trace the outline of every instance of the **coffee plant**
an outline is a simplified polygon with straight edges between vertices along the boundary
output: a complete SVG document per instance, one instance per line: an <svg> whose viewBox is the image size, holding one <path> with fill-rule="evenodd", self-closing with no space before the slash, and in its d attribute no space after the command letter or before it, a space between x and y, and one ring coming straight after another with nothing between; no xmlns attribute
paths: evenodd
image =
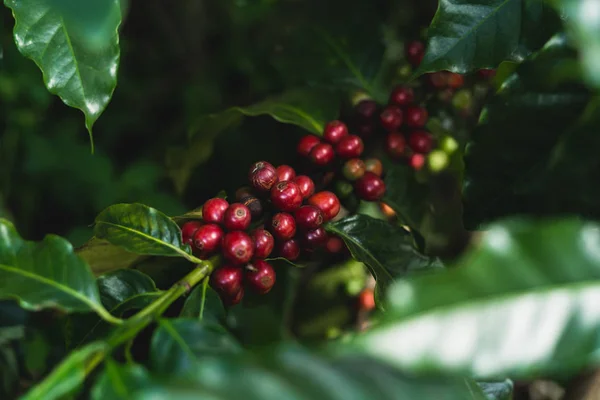
<svg viewBox="0 0 600 400"><path fill-rule="evenodd" d="M0 399L437 399L453 400L598 399L598 368L600 348L600 156L600 2L589 0L228 1L94 0L4 0L0 45Z"/></svg>

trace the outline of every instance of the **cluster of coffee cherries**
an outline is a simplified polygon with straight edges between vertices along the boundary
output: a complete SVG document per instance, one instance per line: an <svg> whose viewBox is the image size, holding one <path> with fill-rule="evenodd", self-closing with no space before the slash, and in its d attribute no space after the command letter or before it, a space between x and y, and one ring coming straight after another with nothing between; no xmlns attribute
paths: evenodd
<svg viewBox="0 0 600 400"><path fill-rule="evenodd" d="M266 161L253 163L248 176L251 186L239 189L236 193L236 202L231 204L223 198L213 198L205 202L202 208L202 219L187 222L181 226L184 243L190 244L196 256L205 259L220 252L225 263L211 274L211 285L220 295L224 303L231 305L239 303L244 295L245 287L259 294L267 294L276 282L276 271L266 259L280 256L291 261L297 260L303 251L309 253L324 247L331 251L341 251L344 242L336 237L330 237L321 224L338 216L341 206L336 194L328 191L315 192L314 180L305 175L297 175L294 169L286 164L276 168Z"/></svg>

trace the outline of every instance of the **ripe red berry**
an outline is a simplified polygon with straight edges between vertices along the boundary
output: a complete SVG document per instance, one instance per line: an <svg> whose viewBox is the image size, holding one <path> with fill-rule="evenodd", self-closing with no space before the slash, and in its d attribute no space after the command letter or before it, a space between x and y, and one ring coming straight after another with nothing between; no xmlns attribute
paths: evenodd
<svg viewBox="0 0 600 400"><path fill-rule="evenodd" d="M403 113L400 107L394 105L390 105L383 110L380 115L380 120L381 124L386 130L391 131L398 129L402 125L403 119Z"/></svg>
<svg viewBox="0 0 600 400"><path fill-rule="evenodd" d="M226 260L236 265L244 264L250 261L254 253L254 244L249 235L241 231L233 231L226 234L223 239L222 246L222 253Z"/></svg>
<svg viewBox="0 0 600 400"><path fill-rule="evenodd" d="M226 296L221 296L221 299L226 306L232 306L236 305L240 303L244 296L244 288L242 287L235 295L230 297Z"/></svg>
<svg viewBox="0 0 600 400"><path fill-rule="evenodd" d="M280 257L282 257L290 261L294 261L299 258L300 252L300 247L298 241L295 239L291 239L280 243L279 242L277 251Z"/></svg>
<svg viewBox="0 0 600 400"><path fill-rule="evenodd" d="M419 170L424 166L426 159L425 155L420 153L414 153L410 156L409 161L409 163L412 168L416 170Z"/></svg>
<svg viewBox="0 0 600 400"><path fill-rule="evenodd" d="M355 135L348 135L339 142L336 147L336 152L339 157L344 159L357 158L361 155L364 149L364 145L362 140L359 136Z"/></svg>
<svg viewBox="0 0 600 400"><path fill-rule="evenodd" d="M383 173L383 166L380 160L375 158L373 158L365 160L365 164L366 170L367 171L374 173L376 175L381 177Z"/></svg>
<svg viewBox="0 0 600 400"><path fill-rule="evenodd" d="M205 202L202 208L202 219L207 223L222 224L225 212L229 206L229 203L225 199L219 198L212 198Z"/></svg>
<svg viewBox="0 0 600 400"><path fill-rule="evenodd" d="M274 247L275 242L273 236L269 231L262 229L257 229L252 232L251 236L254 243L254 257L261 259L267 258L271 253Z"/></svg>
<svg viewBox="0 0 600 400"><path fill-rule="evenodd" d="M210 280L211 287L221 295L225 297L235 297L242 288L243 272L239 266L225 265L215 270L211 275Z"/></svg>
<svg viewBox="0 0 600 400"><path fill-rule="evenodd" d="M203 225L202 222L198 221L189 221L182 225L181 229L182 233L182 240L184 244L188 244L192 245L193 243L193 237L196 231Z"/></svg>
<svg viewBox="0 0 600 400"><path fill-rule="evenodd" d="M342 171L344 177L350 181L353 181L360 178L364 173L366 169L365 163L361 159L357 158L354 158L347 161L344 165Z"/></svg>
<svg viewBox="0 0 600 400"><path fill-rule="evenodd" d="M339 213L341 206L339 200L335 194L329 191L323 191L315 194L308 199L308 204L316 207L323 212L324 220L328 221L334 218Z"/></svg>
<svg viewBox="0 0 600 400"><path fill-rule="evenodd" d="M251 195L242 198L241 201L243 205L247 207L250 211L251 217L252 219L256 219L261 216L263 212L263 208L262 203L259 199Z"/></svg>
<svg viewBox="0 0 600 400"><path fill-rule="evenodd" d="M224 227L229 230L245 230L249 227L251 220L251 213L249 209L244 204L238 203L232 203L228 208L225 213L224 217L223 222Z"/></svg>
<svg viewBox="0 0 600 400"><path fill-rule="evenodd" d="M327 240L326 245L326 249L329 253L334 254L340 253L344 249L345 245L342 239L337 236L331 235L330 235Z"/></svg>
<svg viewBox="0 0 600 400"><path fill-rule="evenodd" d="M270 229L274 236L278 239L284 241L293 238L296 232L296 222L294 218L291 214L287 213L276 213L272 218L270 222Z"/></svg>
<svg viewBox="0 0 600 400"><path fill-rule="evenodd" d="M208 224L200 227L199 228L194 235L193 240L193 245L197 253L200 258L205 258L218 250L221 244L221 241L223 237L223 230L219 225L213 224Z"/></svg>
<svg viewBox="0 0 600 400"><path fill-rule="evenodd" d="M272 266L264 260L254 260L251 264L247 265L245 271L245 280L248 286L258 294L267 294L272 288L276 281L276 274Z"/></svg>
<svg viewBox="0 0 600 400"><path fill-rule="evenodd" d="M414 91L411 87L397 86L392 92L389 99L389 103L404 107L413 103L414 101Z"/></svg>
<svg viewBox="0 0 600 400"><path fill-rule="evenodd" d="M378 111L379 107L377 103L373 100L367 100L367 99L359 102L355 107L355 112L360 122L368 122L373 120Z"/></svg>
<svg viewBox="0 0 600 400"><path fill-rule="evenodd" d="M342 122L338 120L334 120L326 124L323 134L323 139L328 142L332 144L337 144L341 139L345 137L349 134L347 126Z"/></svg>
<svg viewBox="0 0 600 400"><path fill-rule="evenodd" d="M405 124L412 128L419 128L424 127L428 119L428 113L426 109L422 107L418 107L409 107L405 112Z"/></svg>
<svg viewBox="0 0 600 400"><path fill-rule="evenodd" d="M335 156L334 150L331 144L327 143L321 143L314 146L309 155L310 159L314 164L319 166L323 166L327 165L332 162Z"/></svg>
<svg viewBox="0 0 600 400"><path fill-rule="evenodd" d="M275 185L271 190L271 203L278 209L284 211L293 211L302 205L302 194L297 184L291 181L283 181Z"/></svg>
<svg viewBox="0 0 600 400"><path fill-rule="evenodd" d="M304 157L308 157L312 149L321 142L319 138L313 135L307 135L302 137L298 143L297 148L297 153Z"/></svg>
<svg viewBox="0 0 600 400"><path fill-rule="evenodd" d="M403 134L397 132L393 132L388 134L385 140L385 150L392 158L397 159L405 155L406 147L406 140Z"/></svg>
<svg viewBox="0 0 600 400"><path fill-rule="evenodd" d="M294 184L295 182L298 186L300 190L303 199L304 199L310 196L314 193L314 188L315 188L313 180L309 177L305 175L298 175L294 180Z"/></svg>
<svg viewBox="0 0 600 400"><path fill-rule="evenodd" d="M410 134L408 142L409 142L409 145L414 152L425 154L431 151L433 144L433 138L431 134L425 131L415 131Z"/></svg>
<svg viewBox="0 0 600 400"><path fill-rule="evenodd" d="M376 201L382 198L386 191L386 187L384 181L379 177L371 172L367 172L364 176L355 183L355 189L358 197L364 200L369 201Z"/></svg>
<svg viewBox="0 0 600 400"><path fill-rule="evenodd" d="M271 164L267 162L263 161L255 162L250 169L248 177L253 187L258 190L264 192L270 190L273 185L277 182L277 175L275 167Z"/></svg>
<svg viewBox="0 0 600 400"><path fill-rule="evenodd" d="M372 310L376 307L374 295L374 291L371 289L364 289L359 295L359 308L366 311L370 311Z"/></svg>
<svg viewBox="0 0 600 400"><path fill-rule="evenodd" d="M455 89L461 88L464 84L464 76L460 74L449 72L447 74L447 83L448 87Z"/></svg>
<svg viewBox="0 0 600 400"><path fill-rule="evenodd" d="M320 227L315 229L304 232L302 236L302 242L303 246L307 249L312 250L325 246L328 239L327 233L323 227Z"/></svg>
<svg viewBox="0 0 600 400"><path fill-rule="evenodd" d="M446 71L441 71L437 72L431 73L427 75L428 77L429 83L433 88L438 89L443 89L447 87L448 81Z"/></svg>
<svg viewBox="0 0 600 400"><path fill-rule="evenodd" d="M294 179L296 175L296 173L294 169L290 166L286 165L281 165L276 168L276 170L277 176L279 181L289 181Z"/></svg>
<svg viewBox="0 0 600 400"><path fill-rule="evenodd" d="M306 230L315 229L322 225L324 219L322 211L316 207L310 205L306 205L299 208L294 214L295 218L296 225L301 229Z"/></svg>
<svg viewBox="0 0 600 400"><path fill-rule="evenodd" d="M408 42L405 46L405 54L406 58L411 65L416 66L420 65L421 62L425 53L425 45L420 41L416 40Z"/></svg>

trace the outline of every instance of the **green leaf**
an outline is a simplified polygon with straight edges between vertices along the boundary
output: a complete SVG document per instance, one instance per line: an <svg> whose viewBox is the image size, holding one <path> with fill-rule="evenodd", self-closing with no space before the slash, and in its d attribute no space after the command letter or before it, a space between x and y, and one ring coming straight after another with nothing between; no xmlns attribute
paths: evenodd
<svg viewBox="0 0 600 400"><path fill-rule="evenodd" d="M412 272L419 272L431 269L443 268L438 259L432 259L421 254L413 247L411 235L402 228L382 220L359 214L325 225L326 229L342 238L352 254L353 258L364 263L370 270L377 281L376 294L379 301L389 285L397 278L401 278Z"/></svg>
<svg viewBox="0 0 600 400"><path fill-rule="evenodd" d="M596 306L600 291L600 224L573 219L537 221L514 219L490 225L476 248L465 255L455 268L398 282L389 290L388 312L379 326L356 338L354 344L363 351L387 361L407 371L418 373L460 374L484 379L508 376L517 379L560 374L564 377L576 373L584 366L598 362L600 315Z"/></svg>
<svg viewBox="0 0 600 400"><path fill-rule="evenodd" d="M23 400L33 400L42 399L46 400L62 399L71 394L75 393L82 385L87 375L86 367L94 358L103 357L107 349L106 344L102 342L93 342L80 349L73 352L66 358L42 381L36 385L21 398Z"/></svg>
<svg viewBox="0 0 600 400"><path fill-rule="evenodd" d="M217 293L209 286L205 288L201 285L197 285L186 300L180 314L180 317L187 318L200 318L200 314L202 309L202 320L204 321L213 322L224 321L226 316L225 310L221 300ZM203 295L204 289L206 289L204 297Z"/></svg>
<svg viewBox="0 0 600 400"><path fill-rule="evenodd" d="M427 186L416 181L414 170L407 166L394 163L389 166L386 170L385 180L386 186L386 192L382 200L394 210L402 221L414 229L419 230L427 212L429 189Z"/></svg>
<svg viewBox="0 0 600 400"><path fill-rule="evenodd" d="M169 217L155 209L138 203L131 204L118 204L108 207L96 217L94 233L97 238L106 240L115 245L119 246L132 253L147 255L182 257L195 262L195 257L191 256L191 250L188 245L183 245L181 231L177 224Z"/></svg>
<svg viewBox="0 0 600 400"><path fill-rule="evenodd" d="M91 137L92 126L106 107L116 86L117 71L120 57L118 29L122 19L119 0L104 2L110 5L105 14L95 14L95 18L103 18L100 24L103 31L92 43L89 35L82 35L81 24L73 22L75 18L65 18L62 12L64 8L55 7L57 0L51 2L31 0L5 0L4 4L12 10L15 19L14 38L20 52L35 62L42 71L44 82L50 92L59 96L65 104L82 110L85 114L86 124ZM78 16L89 16L88 11Z"/></svg>
<svg viewBox="0 0 600 400"><path fill-rule="evenodd" d="M93 400L117 399L128 400L132 399L133 394L138 390L151 384L151 377L142 365L120 365L111 360L107 360L105 364L105 368L102 374L98 379L92 389L91 396Z"/></svg>
<svg viewBox="0 0 600 400"><path fill-rule="evenodd" d="M129 268L147 257L125 250L124 248L117 246L106 240L93 237L80 247L76 249L76 253L87 262L94 274L98 275L115 270Z"/></svg>
<svg viewBox="0 0 600 400"><path fill-rule="evenodd" d="M549 5L544 4L544 0L441 0L435 16L431 23L428 33L429 39L426 53L415 75L442 70L448 70L458 73L464 73L481 68L495 68L504 60L521 61L527 56L541 47L559 27L559 20Z"/></svg>

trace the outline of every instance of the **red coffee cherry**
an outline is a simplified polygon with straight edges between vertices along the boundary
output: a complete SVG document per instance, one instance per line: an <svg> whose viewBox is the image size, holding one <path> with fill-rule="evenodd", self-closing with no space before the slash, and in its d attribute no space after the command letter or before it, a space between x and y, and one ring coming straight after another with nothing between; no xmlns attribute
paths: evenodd
<svg viewBox="0 0 600 400"><path fill-rule="evenodd" d="M257 229L252 232L251 237L254 243L254 257L259 259L263 259L268 257L271 253L274 247L275 242L273 236L269 231L262 229Z"/></svg>
<svg viewBox="0 0 600 400"><path fill-rule="evenodd" d="M300 229L306 230L315 229L322 225L324 219L322 211L316 207L310 205L306 205L299 208L294 214L295 218L296 224Z"/></svg>
<svg viewBox="0 0 600 400"><path fill-rule="evenodd" d="M296 222L294 218L291 214L282 212L283 213L278 213L273 216L270 222L270 230L276 238L282 241L288 240L294 237L296 230Z"/></svg>
<svg viewBox="0 0 600 400"><path fill-rule="evenodd" d="M222 224L225 212L229 206L229 203L225 199L219 198L212 198L205 202L202 208L202 219L207 223Z"/></svg>
<svg viewBox="0 0 600 400"><path fill-rule="evenodd" d="M339 200L335 194L329 191L323 191L315 194L308 199L308 204L316 207L323 212L324 220L328 221L334 218L339 213L341 206Z"/></svg>
<svg viewBox="0 0 600 400"><path fill-rule="evenodd" d="M309 250L314 250L319 248L325 246L328 239L328 235L323 227L320 227L315 229L304 232L302 236L302 243L305 248Z"/></svg>
<svg viewBox="0 0 600 400"><path fill-rule="evenodd" d="M371 172L380 177L382 176L383 172L383 166L380 160L375 158L372 158L365 160L365 164L366 170L367 171Z"/></svg>
<svg viewBox="0 0 600 400"><path fill-rule="evenodd" d="M245 269L245 280L249 288L250 288L259 294L267 294L272 288L276 281L276 274L272 266L264 260L254 260L252 263L247 265Z"/></svg>
<svg viewBox="0 0 600 400"><path fill-rule="evenodd" d="M300 254L300 247L298 241L295 239L291 239L286 241L279 243L278 248L278 252L279 256L284 258L290 261L294 261L297 260Z"/></svg>
<svg viewBox="0 0 600 400"><path fill-rule="evenodd" d="M418 170L422 169L425 163L426 159L425 155L420 153L414 153L410 156L409 160L409 164L413 169Z"/></svg>
<svg viewBox="0 0 600 400"><path fill-rule="evenodd" d="M425 53L425 45L421 41L415 40L413 41L409 41L405 46L405 54L406 58L410 64L414 67L420 65Z"/></svg>
<svg viewBox="0 0 600 400"><path fill-rule="evenodd" d="M312 149L321 142L319 138L313 135L307 135L302 137L298 143L297 148L297 153L304 157L308 157Z"/></svg>
<svg viewBox="0 0 600 400"><path fill-rule="evenodd" d="M342 122L338 120L334 120L326 124L323 134L323 139L328 142L332 144L337 144L341 139L345 137L349 134L347 126Z"/></svg>
<svg viewBox="0 0 600 400"><path fill-rule="evenodd" d="M249 227L251 220L251 213L248 207L243 204L239 203L232 203L228 208L225 213L223 221L224 227L228 230L245 230Z"/></svg>
<svg viewBox="0 0 600 400"><path fill-rule="evenodd" d="M370 311L374 309L376 306L374 297L374 293L373 289L366 288L359 295L359 308L366 311Z"/></svg>
<svg viewBox="0 0 600 400"><path fill-rule="evenodd" d="M334 150L331 144L327 143L320 143L313 147L309 155L310 159L314 164L319 166L323 166L327 165L332 162L335 156Z"/></svg>
<svg viewBox="0 0 600 400"><path fill-rule="evenodd" d="M297 209L302 203L303 198L300 189L296 183L289 181L283 181L275 185L271 190L271 202L277 209L288 212Z"/></svg>
<svg viewBox="0 0 600 400"><path fill-rule="evenodd" d="M213 272L210 277L210 284L213 289L222 296L227 297L235 297L242 288L243 272L241 267L230 265L224 265Z"/></svg>
<svg viewBox="0 0 600 400"><path fill-rule="evenodd" d="M196 252L200 258L206 258L218 250L221 244L221 241L223 237L223 230L219 225L213 224L209 224L199 227L195 233L193 239L193 245L196 250Z"/></svg>
<svg viewBox="0 0 600 400"><path fill-rule="evenodd" d="M461 88L464 84L464 76L460 74L449 72L447 74L447 83L448 87L455 89Z"/></svg>
<svg viewBox="0 0 600 400"><path fill-rule="evenodd" d="M345 245L342 239L337 236L331 235L328 238L325 246L327 251L332 254L337 254L343 251L345 247Z"/></svg>
<svg viewBox="0 0 600 400"><path fill-rule="evenodd" d="M390 105L383 110L380 115L380 120L381 124L386 130L391 131L398 129L402 125L403 119L403 113L400 107L394 105Z"/></svg>
<svg viewBox="0 0 600 400"><path fill-rule="evenodd" d="M365 163L361 159L357 158L354 158L347 161L344 165L342 171L344 177L350 181L353 181L363 176L366 169Z"/></svg>
<svg viewBox="0 0 600 400"><path fill-rule="evenodd" d="M427 122L428 118L428 113L426 109L422 107L418 107L410 107L406 109L405 114L405 124L412 128L419 128L424 127Z"/></svg>
<svg viewBox="0 0 600 400"><path fill-rule="evenodd" d="M281 165L276 168L276 170L277 176L279 181L290 181L294 179L296 175L295 171L291 166L287 165Z"/></svg>
<svg viewBox="0 0 600 400"><path fill-rule="evenodd" d="M355 183L355 189L358 197L364 200L369 201L376 201L382 198L386 191L386 187L384 181L379 177L373 173L367 171L364 176Z"/></svg>
<svg viewBox="0 0 600 400"><path fill-rule="evenodd" d="M241 231L233 231L226 234L223 239L222 246L222 251L224 258L233 264L238 265L244 264L250 261L254 253L254 244L249 235Z"/></svg>
<svg viewBox="0 0 600 400"><path fill-rule="evenodd" d="M406 147L406 140L403 134L397 132L393 132L388 134L385 140L385 150L392 158L396 159L400 158L405 155Z"/></svg>
<svg viewBox="0 0 600 400"><path fill-rule="evenodd" d="M364 145L362 140L359 136L355 135L348 135L339 142L336 147L336 152L339 157L343 159L358 158L362 153L364 149Z"/></svg>
<svg viewBox="0 0 600 400"><path fill-rule="evenodd" d="M430 86L431 86L436 89L443 89L447 87L448 83L448 78L447 71L441 71L437 72L431 73L427 75L429 82Z"/></svg>
<svg viewBox="0 0 600 400"><path fill-rule="evenodd" d="M300 190L303 199L305 199L310 196L314 193L315 186L313 180L309 177L305 175L298 175L294 180L294 184L295 182L298 186Z"/></svg>
<svg viewBox="0 0 600 400"><path fill-rule="evenodd" d="M257 198L251 195L243 197L241 201L243 205L245 205L250 211L252 219L259 219L263 212L263 206L261 201Z"/></svg>
<svg viewBox="0 0 600 400"><path fill-rule="evenodd" d="M355 106L354 110L357 117L361 122L368 122L372 121L375 117L379 109L378 103L372 100L365 99L361 101Z"/></svg>
<svg viewBox="0 0 600 400"><path fill-rule="evenodd" d="M244 288L242 287L235 295L231 297L221 296L221 300L225 305L230 307L236 305L240 303L244 296Z"/></svg>
<svg viewBox="0 0 600 400"><path fill-rule="evenodd" d="M430 152L433 146L433 138L431 134L425 131L415 131L410 134L409 139L409 145L414 152L425 154Z"/></svg>
<svg viewBox="0 0 600 400"><path fill-rule="evenodd" d="M277 182L277 175L275 167L271 164L265 161L260 161L253 164L250 169L248 178L251 183L253 187L259 191L264 192L269 191L273 185Z"/></svg>
<svg viewBox="0 0 600 400"><path fill-rule="evenodd" d="M198 221L191 221L184 223L181 228L182 234L182 240L184 244L188 244L192 245L193 243L193 237L196 231L203 225L202 222Z"/></svg>
<svg viewBox="0 0 600 400"><path fill-rule="evenodd" d="M409 87L399 86L392 91L389 99L389 103L404 107L409 105L413 103L415 97L413 89Z"/></svg>

